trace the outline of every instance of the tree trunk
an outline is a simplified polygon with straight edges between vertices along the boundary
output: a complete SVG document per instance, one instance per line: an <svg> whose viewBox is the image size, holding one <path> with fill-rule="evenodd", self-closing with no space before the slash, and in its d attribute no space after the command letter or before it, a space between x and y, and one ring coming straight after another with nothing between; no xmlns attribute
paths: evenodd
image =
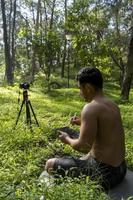
<svg viewBox="0 0 133 200"><path fill-rule="evenodd" d="M133 27L132 30L131 38L130 42L129 47L128 57L127 64L124 76L123 84L122 85L121 96L122 100L128 100L129 98L129 94L132 80L133 72Z"/></svg>
<svg viewBox="0 0 133 200"><path fill-rule="evenodd" d="M111 49L108 49L108 52L111 58L115 64L120 70L120 75L119 82L121 89L122 87L122 85L124 77L125 65L122 58L120 57L121 58L117 58L114 54Z"/></svg>
<svg viewBox="0 0 133 200"><path fill-rule="evenodd" d="M51 70L53 67L53 57L51 53L52 51L52 44L50 40L48 43L49 45L48 49L49 47L49 61L48 72L48 76L49 78L51 74ZM51 11L50 24L49 29L52 30L53 28L53 21L54 17L53 19L54 15L55 7L56 0L53 0L52 9L51 7L52 10Z"/></svg>
<svg viewBox="0 0 133 200"><path fill-rule="evenodd" d="M46 0L44 0L44 6L45 20L45 24L44 22L45 26L45 30L43 31L45 31L45 35L46 35L48 26L48 17L46 4Z"/></svg>
<svg viewBox="0 0 133 200"><path fill-rule="evenodd" d="M65 64L66 58L66 53L67 55L66 50L67 41L65 37L64 47L63 56L62 62L61 75L62 79L64 76Z"/></svg>
<svg viewBox="0 0 133 200"><path fill-rule="evenodd" d="M4 42L5 58L6 69L5 70L5 74L7 81L8 84L11 85L13 84L14 75L13 72L13 66L12 57L10 51L10 47L9 40L7 32L7 23L6 18L5 5L5 1L3 0L1 0L1 8L2 12L3 26L3 30Z"/></svg>
<svg viewBox="0 0 133 200"><path fill-rule="evenodd" d="M52 42L50 37L50 41L49 39L47 44L48 50L49 53L48 54L48 58L47 71L47 75L48 81L49 83L51 72L51 71L53 68L53 62L52 47ZM53 0L53 2L51 8L51 14L50 19L49 30L52 31L53 27L53 21L54 17L53 19L54 15L55 7L56 0Z"/></svg>
<svg viewBox="0 0 133 200"><path fill-rule="evenodd" d="M32 44L32 61L31 66L32 64L31 69L31 76L30 74L31 78L31 82L34 82L34 78L36 69L36 58L37 60L36 51L36 44ZM33 20L35 23L35 34L36 36L39 31L39 27L40 29L39 24L40 13L41 7L41 0L38 0L37 7L37 11L36 20L35 22L34 15L34 11L33 14Z"/></svg>
<svg viewBox="0 0 133 200"><path fill-rule="evenodd" d="M66 58L66 53L67 55L66 50L67 41L65 36L64 46L63 57L62 62L61 75L62 79L64 76L65 64ZM65 0L65 6L64 4L65 10L65 23L67 19L67 1L69 0ZM66 30L65 29L64 34L66 34Z"/></svg>
<svg viewBox="0 0 133 200"><path fill-rule="evenodd" d="M16 21L16 0L14 0L13 11L14 9L13 18L12 31L12 45L11 43L12 51L12 64L13 66L12 67L14 72L15 66L15 35Z"/></svg>
<svg viewBox="0 0 133 200"><path fill-rule="evenodd" d="M55 4L56 0L53 0L52 11L51 12L50 25L50 31L52 29L53 25L53 18L54 14Z"/></svg>

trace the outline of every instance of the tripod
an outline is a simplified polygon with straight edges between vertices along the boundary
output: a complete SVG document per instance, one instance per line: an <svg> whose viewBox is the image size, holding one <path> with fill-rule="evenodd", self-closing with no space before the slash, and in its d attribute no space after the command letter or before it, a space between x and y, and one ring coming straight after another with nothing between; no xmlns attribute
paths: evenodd
<svg viewBox="0 0 133 200"><path fill-rule="evenodd" d="M21 115L22 109L25 103L26 109L26 123L31 125L32 121L31 122L31 117L30 108L31 110L37 125L39 128L39 123L38 122L32 106L30 100L28 98L28 92L29 91L25 90L23 92L23 99L19 112L16 120L15 127L17 126L20 115Z"/></svg>

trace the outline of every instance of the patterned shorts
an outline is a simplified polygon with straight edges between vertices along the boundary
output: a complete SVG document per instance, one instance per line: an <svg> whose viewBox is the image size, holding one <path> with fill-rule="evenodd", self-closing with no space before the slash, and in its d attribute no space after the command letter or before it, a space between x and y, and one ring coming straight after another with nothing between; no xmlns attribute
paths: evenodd
<svg viewBox="0 0 133 200"><path fill-rule="evenodd" d="M89 176L92 180L96 180L99 181L99 182L105 190L107 190L115 186L121 182L125 176L127 167L126 168L126 163L124 160L119 166L115 167L98 161L94 158L92 156L90 159L86 160L82 160L78 158L70 157L64 157L62 158L57 158L57 159L54 164L53 170L56 177L58 177L58 175L63 177L67 176L74 177Z"/></svg>

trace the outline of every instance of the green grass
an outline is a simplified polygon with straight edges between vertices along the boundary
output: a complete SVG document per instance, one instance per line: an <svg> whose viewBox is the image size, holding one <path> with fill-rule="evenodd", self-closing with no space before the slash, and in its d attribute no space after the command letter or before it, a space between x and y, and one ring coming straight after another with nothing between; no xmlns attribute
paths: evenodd
<svg viewBox="0 0 133 200"><path fill-rule="evenodd" d="M13 130L21 103L18 105L17 101L18 95L18 86L14 87L0 87L0 200L39 200L43 194L48 200L87 200L96 199L100 200L109 199L99 188L97 184L88 179L84 180L74 179L75 180L68 179L63 183L59 185L48 187L44 184L38 186L38 178L44 167L45 161L49 158L66 154L78 155L79 154L69 147L61 144L52 131L52 129L62 126L69 125L69 119L75 112L80 115L80 111L85 103L79 96L79 92L78 89L59 89L53 90L46 94L43 89L32 86L28 94L40 125L40 128L36 127L33 116L32 115L33 124L32 131L25 125L25 110L23 110L19 120L19 122L15 130ZM122 104L119 99L120 90L116 84L112 85L108 83L105 87L105 92L114 100L120 105L126 137L126 158L129 168L133 170L133 144L132 140L133 120L133 106L132 101L127 103ZM131 91L131 99L133 99L133 94ZM20 96L22 101L22 93Z"/></svg>

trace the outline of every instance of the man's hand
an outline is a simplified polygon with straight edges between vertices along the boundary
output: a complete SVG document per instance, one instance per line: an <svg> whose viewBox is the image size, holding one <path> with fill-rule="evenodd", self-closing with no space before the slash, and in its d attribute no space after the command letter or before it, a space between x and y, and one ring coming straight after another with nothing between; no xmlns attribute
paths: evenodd
<svg viewBox="0 0 133 200"><path fill-rule="evenodd" d="M61 131L57 131L60 133L59 138L61 141L62 142L65 144L69 144L68 140L69 140L70 137L69 136L66 132Z"/></svg>
<svg viewBox="0 0 133 200"><path fill-rule="evenodd" d="M74 116L70 119L70 123L73 125L81 125L81 120L78 116Z"/></svg>
<svg viewBox="0 0 133 200"><path fill-rule="evenodd" d="M88 153L88 146L86 151L86 143L82 143L82 142L79 138L75 139L72 139L67 133L62 131L57 131L60 133L59 138L60 139L62 143L70 145L72 148L80 152L84 153Z"/></svg>

